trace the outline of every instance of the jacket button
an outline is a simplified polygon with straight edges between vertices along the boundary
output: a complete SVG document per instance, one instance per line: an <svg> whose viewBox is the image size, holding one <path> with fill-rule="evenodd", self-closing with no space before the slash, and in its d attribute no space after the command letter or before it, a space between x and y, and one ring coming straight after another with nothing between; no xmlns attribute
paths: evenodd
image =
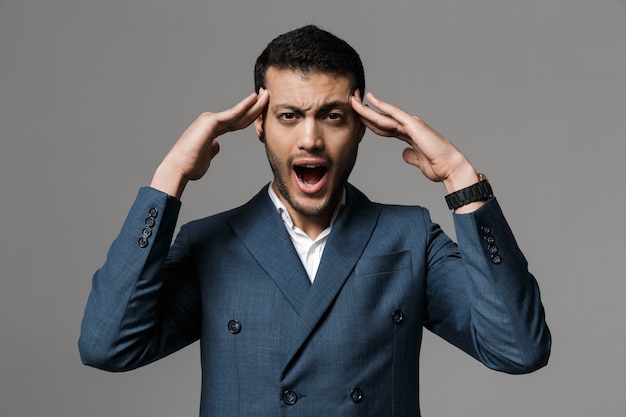
<svg viewBox="0 0 626 417"><path fill-rule="evenodd" d="M153 217L148 217L147 219L146 217L145 224L146 228L153 228L156 223L155 218Z"/></svg>
<svg viewBox="0 0 626 417"><path fill-rule="evenodd" d="M282 399L285 404L289 406L295 405L298 400L297 394L291 390L287 390L283 392Z"/></svg>
<svg viewBox="0 0 626 417"><path fill-rule="evenodd" d="M149 238L152 234L152 230L149 228L147 227L143 229L141 235L145 238Z"/></svg>
<svg viewBox="0 0 626 417"><path fill-rule="evenodd" d="M490 227L486 226L483 226L480 228L483 233L485 236L490 234L491 232L491 231Z"/></svg>
<svg viewBox="0 0 626 417"><path fill-rule="evenodd" d="M495 245L488 245L487 248L490 254L493 255L497 254L498 252L498 247Z"/></svg>
<svg viewBox="0 0 626 417"><path fill-rule="evenodd" d="M138 244L140 248L146 248L148 245L148 240L146 238L142 237L138 240Z"/></svg>
<svg viewBox="0 0 626 417"><path fill-rule="evenodd" d="M404 315L402 311L400 310L395 310L392 316L394 323L399 324L403 321L404 317Z"/></svg>
<svg viewBox="0 0 626 417"><path fill-rule="evenodd" d="M491 245L495 243L495 238L491 235L486 235L484 238L485 242L489 245Z"/></svg>
<svg viewBox="0 0 626 417"><path fill-rule="evenodd" d="M490 256L492 263L496 264L500 264L502 261L502 259L500 255L496 254L493 254Z"/></svg>
<svg viewBox="0 0 626 417"><path fill-rule="evenodd" d="M149 213L150 217L155 218L158 216L158 209L156 208L150 208Z"/></svg>
<svg viewBox="0 0 626 417"><path fill-rule="evenodd" d="M241 330L241 325L239 321L235 320L230 320L228 323L228 329L231 334L238 334Z"/></svg>
<svg viewBox="0 0 626 417"><path fill-rule="evenodd" d="M355 403L361 402L362 401L364 397L364 393L363 392L360 388L357 387L353 389L352 390L350 394L351 400Z"/></svg>

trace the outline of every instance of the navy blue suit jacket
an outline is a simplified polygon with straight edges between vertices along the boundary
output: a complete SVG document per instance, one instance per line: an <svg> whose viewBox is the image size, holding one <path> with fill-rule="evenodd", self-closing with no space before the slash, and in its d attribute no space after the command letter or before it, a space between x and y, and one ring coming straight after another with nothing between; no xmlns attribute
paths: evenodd
<svg viewBox="0 0 626 417"><path fill-rule="evenodd" d="M419 353L423 326L436 333L491 368L510 373L526 373L547 363L551 342L537 285L494 198L472 214L454 215L458 246L441 231L424 208L375 204L349 184L345 204L335 221L313 285L309 280L283 224L265 189L242 207L184 225L170 248L181 202L151 188L141 189L118 238L112 245L105 265L95 274L82 325L79 346L83 363L110 371L126 371L149 363L201 339L202 382L201 416L314 416L419 416Z"/></svg>

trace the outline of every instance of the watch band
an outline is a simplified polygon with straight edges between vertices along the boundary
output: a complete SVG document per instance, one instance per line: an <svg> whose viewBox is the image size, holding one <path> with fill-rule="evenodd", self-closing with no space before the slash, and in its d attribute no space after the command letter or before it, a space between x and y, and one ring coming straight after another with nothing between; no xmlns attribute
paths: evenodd
<svg viewBox="0 0 626 417"><path fill-rule="evenodd" d="M474 184L445 196L447 204L450 210L454 210L470 203L477 201L485 201L493 197L493 192L491 186L486 177L482 174L478 173L479 181Z"/></svg>

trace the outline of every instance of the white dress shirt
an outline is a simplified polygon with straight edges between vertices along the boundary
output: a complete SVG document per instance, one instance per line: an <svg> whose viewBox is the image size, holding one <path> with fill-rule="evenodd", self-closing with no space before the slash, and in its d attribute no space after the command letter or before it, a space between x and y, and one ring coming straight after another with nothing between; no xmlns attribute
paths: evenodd
<svg viewBox="0 0 626 417"><path fill-rule="evenodd" d="M268 191L270 198L276 207L283 221L295 248L308 275L310 281L313 283L317 271L320 264L323 252L334 222L339 210L345 203L345 189L340 201L331 218L330 225L326 228L314 239L312 239L298 227L294 225L293 221L287 209L273 189L273 184L268 187Z"/></svg>

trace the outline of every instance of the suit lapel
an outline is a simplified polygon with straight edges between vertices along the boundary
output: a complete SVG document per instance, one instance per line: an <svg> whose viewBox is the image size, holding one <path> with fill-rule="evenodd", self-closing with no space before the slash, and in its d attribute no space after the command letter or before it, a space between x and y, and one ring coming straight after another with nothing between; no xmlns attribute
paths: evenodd
<svg viewBox="0 0 626 417"><path fill-rule="evenodd" d="M311 284L281 218L267 193L267 187L264 187L251 201L244 205L238 215L232 217L229 221L234 231L246 248L274 282L292 306L297 314L301 314L307 299Z"/></svg>
<svg viewBox="0 0 626 417"><path fill-rule="evenodd" d="M339 292L356 264L369 240L378 218L380 208L370 202L366 197L353 187L348 185L346 205L338 215L326 245L320 265L313 284L308 294L305 306L300 317L296 332L292 340L283 372L283 375L298 352L309 337L319 321Z"/></svg>

